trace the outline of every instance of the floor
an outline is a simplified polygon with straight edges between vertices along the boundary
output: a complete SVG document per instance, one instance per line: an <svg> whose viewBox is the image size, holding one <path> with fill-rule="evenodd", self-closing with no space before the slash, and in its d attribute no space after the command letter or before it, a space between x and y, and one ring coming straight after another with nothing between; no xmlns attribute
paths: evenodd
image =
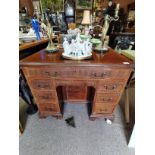
<svg viewBox="0 0 155 155"><path fill-rule="evenodd" d="M129 135L128 136L127 128L124 124L122 109L118 105L115 111L115 118L113 124L110 125L106 123L104 119L98 119L94 121L90 121L88 117L86 106L85 104L66 104L64 115L64 117L62 120L58 120L52 117L48 117L45 119L38 119L38 113L34 115L28 117L26 127L24 133L20 136L19 147L20 145L19 151L20 155L134 155L135 152L133 148L128 148L127 144ZM76 128L67 125L65 121L66 117L67 118L71 116L74 116L75 120Z"/></svg>

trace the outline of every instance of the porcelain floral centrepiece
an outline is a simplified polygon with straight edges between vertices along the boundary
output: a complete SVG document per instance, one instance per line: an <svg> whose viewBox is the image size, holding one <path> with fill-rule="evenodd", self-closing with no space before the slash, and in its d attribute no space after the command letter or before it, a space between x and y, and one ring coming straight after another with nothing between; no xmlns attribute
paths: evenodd
<svg viewBox="0 0 155 155"><path fill-rule="evenodd" d="M64 50L63 56L70 57L72 60L72 58L74 59L78 59L90 57L92 54L92 43L88 40L90 39L85 40L81 40L80 35L79 33L78 33L75 40L73 39L72 39L70 44L67 39L68 38L64 38L63 46Z"/></svg>

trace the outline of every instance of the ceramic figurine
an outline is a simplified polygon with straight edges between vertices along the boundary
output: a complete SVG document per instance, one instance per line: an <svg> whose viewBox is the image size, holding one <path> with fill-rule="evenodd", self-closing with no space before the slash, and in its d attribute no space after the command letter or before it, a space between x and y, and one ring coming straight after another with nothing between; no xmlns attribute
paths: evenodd
<svg viewBox="0 0 155 155"><path fill-rule="evenodd" d="M69 44L69 41L68 43L67 38L64 38L63 47L66 54L69 55L71 51Z"/></svg>

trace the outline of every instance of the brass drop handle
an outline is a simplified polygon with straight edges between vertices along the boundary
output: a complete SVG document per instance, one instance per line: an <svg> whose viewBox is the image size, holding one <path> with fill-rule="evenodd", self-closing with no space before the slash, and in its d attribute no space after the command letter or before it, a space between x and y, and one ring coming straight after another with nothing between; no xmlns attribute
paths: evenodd
<svg viewBox="0 0 155 155"><path fill-rule="evenodd" d="M54 73L55 78L58 74L58 72L54 72Z"/></svg>
<svg viewBox="0 0 155 155"><path fill-rule="evenodd" d="M42 96L39 98L44 99L46 100L47 98L47 100L52 98L48 96Z"/></svg>
<svg viewBox="0 0 155 155"><path fill-rule="evenodd" d="M92 73L92 76L96 77L98 75L96 73Z"/></svg>
<svg viewBox="0 0 155 155"><path fill-rule="evenodd" d="M43 72L45 73L49 76L51 76L51 73L48 71Z"/></svg>
<svg viewBox="0 0 155 155"><path fill-rule="evenodd" d="M41 86L39 83L38 85L39 89Z"/></svg>
<svg viewBox="0 0 155 155"><path fill-rule="evenodd" d="M37 84L38 88L47 88L51 87L47 84L38 84L38 86Z"/></svg>
<svg viewBox="0 0 155 155"><path fill-rule="evenodd" d="M105 112L108 110L106 109L100 109L100 112L103 112L101 111Z"/></svg>
<svg viewBox="0 0 155 155"><path fill-rule="evenodd" d="M48 111L54 111L54 108L45 107L45 110Z"/></svg>
<svg viewBox="0 0 155 155"><path fill-rule="evenodd" d="M108 98L103 98L103 101L112 101L112 97Z"/></svg>
<svg viewBox="0 0 155 155"><path fill-rule="evenodd" d="M103 88L108 89L108 86L106 85L103 86L105 87Z"/></svg>
<svg viewBox="0 0 155 155"><path fill-rule="evenodd" d="M103 77L108 73L105 72L104 71L101 75L101 77Z"/></svg>
<svg viewBox="0 0 155 155"><path fill-rule="evenodd" d="M113 85L112 89L118 88L117 87L117 85Z"/></svg>
<svg viewBox="0 0 155 155"><path fill-rule="evenodd" d="M111 86L113 87L109 87L106 85L104 85L105 90L106 89L114 90L114 89L118 87L115 85Z"/></svg>
<svg viewBox="0 0 155 155"><path fill-rule="evenodd" d="M48 76L55 76L55 78L58 74L59 76L59 73L55 71L53 74L53 75L50 73L52 72L46 71L45 72Z"/></svg>

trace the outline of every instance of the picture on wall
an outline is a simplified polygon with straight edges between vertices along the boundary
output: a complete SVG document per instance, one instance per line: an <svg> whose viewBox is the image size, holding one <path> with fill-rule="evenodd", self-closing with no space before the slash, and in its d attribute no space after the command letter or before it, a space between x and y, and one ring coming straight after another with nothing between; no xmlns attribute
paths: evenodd
<svg viewBox="0 0 155 155"><path fill-rule="evenodd" d="M92 0L77 0L76 3L76 9L92 9Z"/></svg>

